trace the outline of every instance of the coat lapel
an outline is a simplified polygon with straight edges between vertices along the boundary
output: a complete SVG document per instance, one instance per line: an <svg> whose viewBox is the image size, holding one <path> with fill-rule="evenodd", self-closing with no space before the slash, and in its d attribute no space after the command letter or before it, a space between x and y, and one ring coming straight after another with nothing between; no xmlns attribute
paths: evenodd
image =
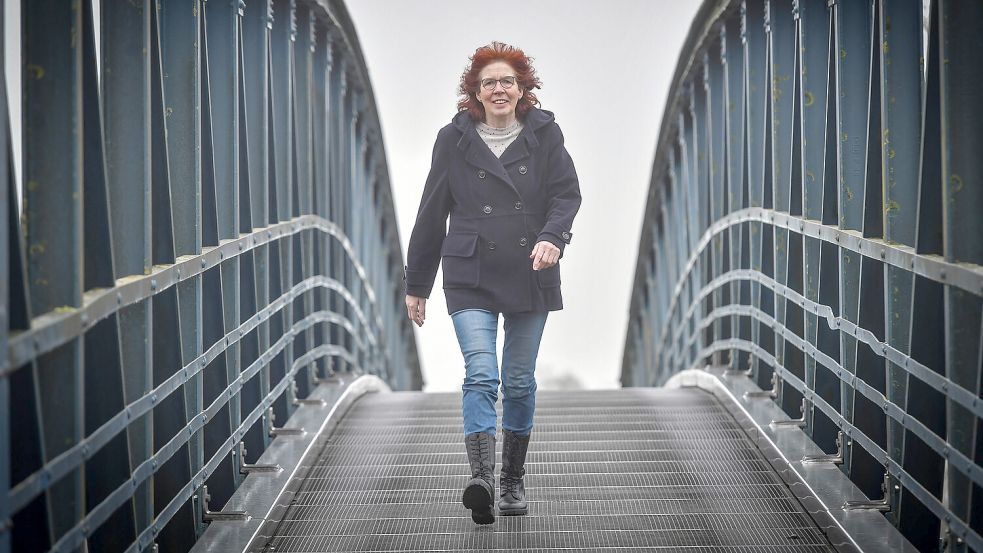
<svg viewBox="0 0 983 553"><path fill-rule="evenodd" d="M514 184L508 174L499 158L496 157L478 135L476 130L472 127L468 132L474 135L469 141L468 150L465 158L469 163L477 168L482 169L504 181L514 189Z"/></svg>
<svg viewBox="0 0 983 553"><path fill-rule="evenodd" d="M527 128L523 128L519 135L506 149L503 153L500 159L501 164L506 167L530 155L529 151L526 146L526 140Z"/></svg>
<svg viewBox="0 0 983 553"><path fill-rule="evenodd" d="M458 147L466 151L465 160L478 169L482 169L497 177L511 188L517 196L521 196L505 167L531 155L530 150L539 147L539 142L535 135L535 131L552 120L552 114L534 108L529 113L524 123L524 127L513 143L506 149L501 158L496 157L486 145L478 134L474 124L465 112L459 112L454 119L455 126L462 132L462 136L458 143Z"/></svg>

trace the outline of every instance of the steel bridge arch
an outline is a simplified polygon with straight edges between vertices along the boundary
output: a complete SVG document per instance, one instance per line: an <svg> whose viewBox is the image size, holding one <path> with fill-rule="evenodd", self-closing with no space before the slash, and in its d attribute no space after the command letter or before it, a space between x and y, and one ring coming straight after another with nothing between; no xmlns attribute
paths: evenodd
<svg viewBox="0 0 983 553"><path fill-rule="evenodd" d="M624 386L660 386L681 370L719 365L755 380L828 453L842 441L843 471L869 498L883 499L888 518L921 550L983 551L983 217L983 64L983 5L949 0L706 0L695 19L679 59L660 130L636 267L621 378Z"/></svg>
<svg viewBox="0 0 983 553"><path fill-rule="evenodd" d="M0 267L0 521L0 551L188 551L205 528L206 511L220 511L254 461L242 458L243 445L255 458L273 443L274 419L285 422L320 382L342 375L373 375L393 389L421 389L422 380L413 329L402 312L402 256L377 108L353 24L341 0L175 0L94 1L33 0L20 4L22 103L9 114L6 82L0 104ZM21 121L22 177L15 183L11 120Z"/></svg>

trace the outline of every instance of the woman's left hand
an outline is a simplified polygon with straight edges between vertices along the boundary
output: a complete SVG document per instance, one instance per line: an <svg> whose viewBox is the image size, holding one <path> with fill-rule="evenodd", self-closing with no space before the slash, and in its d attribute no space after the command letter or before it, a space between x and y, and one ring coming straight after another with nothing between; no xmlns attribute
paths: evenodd
<svg viewBox="0 0 983 553"><path fill-rule="evenodd" d="M534 247L529 257L534 260L532 268L535 271L548 268L556 265L560 255L560 249L549 241L539 241Z"/></svg>

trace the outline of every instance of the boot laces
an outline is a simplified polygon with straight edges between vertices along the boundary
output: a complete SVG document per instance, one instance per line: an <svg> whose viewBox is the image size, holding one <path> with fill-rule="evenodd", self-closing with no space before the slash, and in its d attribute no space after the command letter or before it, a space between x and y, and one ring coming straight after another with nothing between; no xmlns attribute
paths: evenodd
<svg viewBox="0 0 983 553"><path fill-rule="evenodd" d="M489 451L489 442L486 440L474 439L476 440L469 440L468 443L472 455L478 459L478 466L473 468L475 468L478 476L484 477L488 476L490 472L488 467L485 462L485 458Z"/></svg>
<svg viewBox="0 0 983 553"><path fill-rule="evenodd" d="M522 482L521 476L520 478L513 477L507 474L504 474L501 479L501 487L503 495L511 493L511 494L515 495L518 489L519 484Z"/></svg>

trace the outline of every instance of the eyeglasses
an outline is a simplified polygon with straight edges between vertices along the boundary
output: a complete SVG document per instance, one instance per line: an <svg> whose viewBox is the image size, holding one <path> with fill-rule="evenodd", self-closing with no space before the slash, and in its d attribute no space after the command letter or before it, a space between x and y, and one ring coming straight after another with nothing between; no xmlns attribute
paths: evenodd
<svg viewBox="0 0 983 553"><path fill-rule="evenodd" d="M517 81L516 76L507 76L500 79L486 78L481 80L480 83L481 87L486 90L491 91L495 89L497 83L500 83L503 89L509 89L515 85Z"/></svg>

